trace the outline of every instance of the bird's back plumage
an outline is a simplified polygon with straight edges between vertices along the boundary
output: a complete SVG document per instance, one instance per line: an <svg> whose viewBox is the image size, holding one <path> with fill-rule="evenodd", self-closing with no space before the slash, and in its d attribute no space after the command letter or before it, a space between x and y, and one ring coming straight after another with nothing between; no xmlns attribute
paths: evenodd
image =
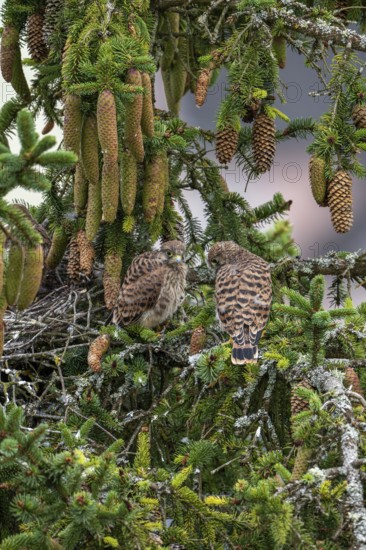
<svg viewBox="0 0 366 550"><path fill-rule="evenodd" d="M216 298L218 316L224 329L233 338L232 363L237 364L243 364L250 361L256 361L258 354L258 343L262 332L267 322L270 308L272 293L271 277L268 264L261 258L235 245L235 254L224 257L217 273L215 294Z"/></svg>
<svg viewBox="0 0 366 550"><path fill-rule="evenodd" d="M187 268L183 262L174 262L174 257L178 258L178 252L184 253L184 245L175 240L164 244L164 250L143 253L134 259L125 276L113 314L113 322L123 326L134 324L139 324L145 327L152 328L163 322L174 314L183 298L185 289ZM167 252L173 259L169 259ZM169 244L172 249L170 253Z"/></svg>

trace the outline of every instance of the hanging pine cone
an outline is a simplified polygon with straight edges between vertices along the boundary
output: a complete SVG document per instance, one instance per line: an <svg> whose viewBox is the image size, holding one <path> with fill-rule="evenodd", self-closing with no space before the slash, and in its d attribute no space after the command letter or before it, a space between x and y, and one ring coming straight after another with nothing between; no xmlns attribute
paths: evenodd
<svg viewBox="0 0 366 550"><path fill-rule="evenodd" d="M327 202L326 195L327 188L325 176L325 164L324 160L320 158L313 155L309 162L309 176L311 187L312 193L315 200L319 206L327 206Z"/></svg>
<svg viewBox="0 0 366 550"><path fill-rule="evenodd" d="M54 122L52 119L48 119L42 130L42 135L45 135L52 131L52 130L54 127Z"/></svg>
<svg viewBox="0 0 366 550"><path fill-rule="evenodd" d="M347 367L345 372L345 376L344 380L346 387L352 389L350 390L356 393L357 393L363 397L364 395L363 390L362 390L359 377L356 371L351 367Z"/></svg>
<svg viewBox="0 0 366 550"><path fill-rule="evenodd" d="M62 259L65 253L67 246L68 241L68 237L66 232L62 226L60 226L55 228L52 239L52 243L46 259L46 266L50 269L54 269L58 266Z"/></svg>
<svg viewBox="0 0 366 550"><path fill-rule="evenodd" d="M126 105L125 134L125 138L126 144L131 152L135 157L137 162L142 162L144 158L144 148L141 124L143 105L143 96L140 94L136 94L133 100ZM129 84L133 86L142 86L142 80L141 73L135 69L130 69L127 74L126 79L126 84Z"/></svg>
<svg viewBox="0 0 366 550"><path fill-rule="evenodd" d="M78 242L76 237L72 237L70 244L68 262L67 269L67 273L71 283L78 282L80 275L80 255Z"/></svg>
<svg viewBox="0 0 366 550"><path fill-rule="evenodd" d="M352 195L352 180L348 173L342 170L339 170L329 184L328 191L328 202L330 210L332 223L336 232L341 233L345 233L351 229L353 222Z"/></svg>
<svg viewBox="0 0 366 550"><path fill-rule="evenodd" d="M264 113L261 113L255 118L253 126L253 152L257 170L259 173L263 173L269 170L274 160L276 148L275 135L275 121Z"/></svg>
<svg viewBox="0 0 366 550"><path fill-rule="evenodd" d="M296 394L296 390L299 388L313 389L309 382L304 378L300 383L293 387L291 391L291 415L293 416L302 412L309 409L309 405L307 401L303 398Z"/></svg>
<svg viewBox="0 0 366 550"><path fill-rule="evenodd" d="M43 36L46 44L49 44L51 34L54 32L63 6L63 0L46 0L46 4L44 21L43 30Z"/></svg>
<svg viewBox="0 0 366 550"><path fill-rule="evenodd" d="M87 236L90 241L92 241L96 235L98 231L101 222L102 216L102 207L101 184L101 179L97 179L99 180L93 185L89 185L88 190L88 201L87 206L86 225L85 227Z"/></svg>
<svg viewBox="0 0 366 550"><path fill-rule="evenodd" d="M206 68L200 71L197 81L195 96L195 102L198 107L201 107L205 103L212 75L212 68Z"/></svg>
<svg viewBox="0 0 366 550"><path fill-rule="evenodd" d="M121 194L120 192L122 207L126 215L131 215L133 211L135 204L137 189L137 165L135 157L130 151L126 150L121 155Z"/></svg>
<svg viewBox="0 0 366 550"><path fill-rule="evenodd" d="M13 75L13 65L15 61L16 56L19 51L19 46L18 42L19 38L19 34L17 30L13 27L7 24L4 28L1 38L1 72L3 77L6 82L11 82Z"/></svg>
<svg viewBox="0 0 366 550"><path fill-rule="evenodd" d="M85 230L79 230L77 237L77 242L79 250L80 258L80 269L82 273L86 276L90 276L93 270L94 259L95 257L95 252L93 244L88 240Z"/></svg>
<svg viewBox="0 0 366 550"><path fill-rule="evenodd" d="M203 326L198 326L192 333L190 341L189 355L195 355L201 352L204 347L206 343L206 332Z"/></svg>
<svg viewBox="0 0 366 550"><path fill-rule="evenodd" d="M118 159L118 136L117 129L116 106L114 94L109 90L106 89L99 93L97 105L97 128L99 140L103 155L103 160L104 164L113 165L117 163Z"/></svg>
<svg viewBox="0 0 366 550"><path fill-rule="evenodd" d="M111 310L116 304L120 288L120 275L122 268L122 259L121 255L114 252L110 252L105 256L104 261L103 288L104 286L104 299L107 309Z"/></svg>
<svg viewBox="0 0 366 550"><path fill-rule="evenodd" d="M153 137L154 133L154 112L153 99L152 86L150 76L148 73L141 73L142 84L144 88L143 103L141 122L141 127L144 134L149 137Z"/></svg>
<svg viewBox="0 0 366 550"><path fill-rule="evenodd" d="M47 46L45 42L44 43L43 32L44 16L40 13L35 13L28 16L27 25L27 39L28 49L32 59L36 62L40 62L47 58L48 52Z"/></svg>
<svg viewBox="0 0 366 550"><path fill-rule="evenodd" d="M26 251L23 269L22 279L17 300L17 308L21 311L29 307L34 300L37 294L41 284L44 264L43 246L41 245L36 247L27 249Z"/></svg>
<svg viewBox="0 0 366 550"><path fill-rule="evenodd" d="M312 454L312 450L303 446L298 448L293 469L292 472L291 481L299 480L307 471Z"/></svg>
<svg viewBox="0 0 366 550"><path fill-rule="evenodd" d="M352 119L354 123L357 128L366 128L366 105L364 104L356 104L353 109L352 112Z"/></svg>
<svg viewBox="0 0 366 550"><path fill-rule="evenodd" d="M239 132L229 125L228 127L224 129L217 132L216 137L216 156L220 164L226 164L230 162L237 150L239 137Z"/></svg>
<svg viewBox="0 0 366 550"><path fill-rule="evenodd" d="M18 244L12 243L11 247L8 254L8 258L5 281L5 294L7 302L11 306L16 304L18 299L25 261L25 257L26 251L24 246Z"/></svg>
<svg viewBox="0 0 366 550"><path fill-rule="evenodd" d="M277 36L273 38L272 46L273 46L274 53L278 63L278 66L282 69L284 69L286 65L286 41L284 37L282 36Z"/></svg>
<svg viewBox="0 0 366 550"><path fill-rule="evenodd" d="M91 369L95 372L101 371L101 361L104 354L108 351L110 343L110 336L104 334L97 337L90 345L88 356L88 364Z"/></svg>
<svg viewBox="0 0 366 550"><path fill-rule="evenodd" d="M81 130L82 124L81 99L79 96L72 94L65 95L64 104L64 124L63 129L64 145L64 149L73 151L79 158L80 152Z"/></svg>
<svg viewBox="0 0 366 550"><path fill-rule="evenodd" d="M166 151L162 150L153 155L146 165L145 172L145 177L143 189L143 204L144 216L147 222L151 223L154 219L158 211L158 207L161 199L161 192L166 188Z"/></svg>

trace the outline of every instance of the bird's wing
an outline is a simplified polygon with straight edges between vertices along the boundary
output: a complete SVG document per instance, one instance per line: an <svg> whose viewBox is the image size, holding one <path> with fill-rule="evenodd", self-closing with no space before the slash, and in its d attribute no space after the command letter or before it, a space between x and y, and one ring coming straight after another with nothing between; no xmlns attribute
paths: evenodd
<svg viewBox="0 0 366 550"><path fill-rule="evenodd" d="M113 315L113 322L125 326L132 324L137 323L143 314L155 306L161 292L164 280L165 266L160 266L154 271L147 273L130 284L124 283L121 288L115 309Z"/></svg>
<svg viewBox="0 0 366 550"><path fill-rule="evenodd" d="M263 329L267 321L270 309L272 289L270 273L267 266L252 264L248 265L240 262L236 264L230 264L222 267L219 271L216 280L216 299L218 316L226 332L234 338L242 335L244 325L251 344L256 345L258 337L258 332Z"/></svg>
<svg viewBox="0 0 366 550"><path fill-rule="evenodd" d="M135 257L128 269L123 282L123 285L129 285L133 283L143 276L155 270L164 264L161 258L159 258L156 252L145 252Z"/></svg>

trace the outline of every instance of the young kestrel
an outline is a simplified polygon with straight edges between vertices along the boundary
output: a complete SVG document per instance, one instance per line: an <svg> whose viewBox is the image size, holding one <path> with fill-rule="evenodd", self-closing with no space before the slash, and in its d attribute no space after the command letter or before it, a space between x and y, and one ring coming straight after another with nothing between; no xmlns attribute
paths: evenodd
<svg viewBox="0 0 366 550"><path fill-rule="evenodd" d="M144 253L134 258L125 276L113 314L113 322L122 326L137 324L147 328L152 328L162 323L173 315L176 311L184 297L186 282L187 268L183 258L186 246L180 241L170 241L162 244L160 250Z"/></svg>
<svg viewBox="0 0 366 550"><path fill-rule="evenodd" d="M269 316L272 293L272 287L269 266L263 259L241 247L231 240L215 243L209 252L208 263L217 269L215 293L218 316L224 329L233 339L232 364L243 364L247 362L256 362L258 355L258 343Z"/></svg>

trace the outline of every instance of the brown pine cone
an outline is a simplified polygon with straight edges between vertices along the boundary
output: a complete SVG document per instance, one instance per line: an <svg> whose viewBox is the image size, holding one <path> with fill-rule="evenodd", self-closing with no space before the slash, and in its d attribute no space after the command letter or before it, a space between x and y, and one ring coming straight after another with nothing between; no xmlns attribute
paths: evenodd
<svg viewBox="0 0 366 550"><path fill-rule="evenodd" d="M302 446L298 448L293 469L292 472L291 481L299 480L307 471L312 454L312 450Z"/></svg>
<svg viewBox="0 0 366 550"><path fill-rule="evenodd" d="M110 337L105 334L99 336L91 343L88 354L88 364L91 369L95 372L101 371L101 361L104 354L108 351L110 343Z"/></svg>
<svg viewBox="0 0 366 550"><path fill-rule="evenodd" d="M296 391L298 388L302 388L313 389L309 382L305 379L303 379L291 389L291 415L293 416L305 410L308 410L309 408L308 402L297 394Z"/></svg>
<svg viewBox="0 0 366 550"><path fill-rule="evenodd" d="M353 109L352 112L352 119L354 123L357 128L366 128L366 105L362 104L356 104Z"/></svg>
<svg viewBox="0 0 366 550"><path fill-rule="evenodd" d="M45 17L43 28L43 34L45 42L48 44L50 39L51 34L55 31L63 6L64 0L46 0Z"/></svg>
<svg viewBox="0 0 366 550"><path fill-rule="evenodd" d="M13 27L9 25L5 25L1 38L1 72L3 77L6 82L11 82L13 75L13 68L17 54L19 53L19 34L17 30Z"/></svg>
<svg viewBox="0 0 366 550"><path fill-rule="evenodd" d="M347 388L363 397L364 395L363 390L362 390L359 377L356 371L351 367L347 367L345 372L345 376L344 381Z"/></svg>
<svg viewBox="0 0 366 550"><path fill-rule="evenodd" d="M80 258L80 269L82 273L86 276L90 276L92 274L95 255L94 245L88 239L85 230L79 230L77 237L77 242L79 250Z"/></svg>
<svg viewBox="0 0 366 550"><path fill-rule="evenodd" d="M314 155L310 158L309 165L309 176L311 187L312 193L315 200L319 206L327 206L327 185L325 175L325 164L324 160Z"/></svg>
<svg viewBox="0 0 366 550"><path fill-rule="evenodd" d="M196 85L195 98L195 102L198 107L201 107L205 103L212 75L212 68L205 68L199 73Z"/></svg>
<svg viewBox="0 0 366 550"><path fill-rule="evenodd" d="M34 61L40 62L47 58L48 53L48 49L43 37L43 32L44 16L40 13L35 13L28 16L27 25L27 39L28 49L31 56Z"/></svg>
<svg viewBox="0 0 366 550"><path fill-rule="evenodd" d="M253 126L253 152L257 170L260 173L264 173L270 169L274 160L276 148L275 135L275 121L264 113L261 113L255 118Z"/></svg>
<svg viewBox="0 0 366 550"><path fill-rule="evenodd" d="M228 164L232 159L237 150L239 138L239 132L232 127L228 126L228 127L224 129L217 132L216 137L216 156L220 164Z"/></svg>
<svg viewBox="0 0 366 550"><path fill-rule="evenodd" d="M73 237L70 242L69 255L68 259L67 272L70 282L74 283L78 281L80 277L80 255L78 242L76 237Z"/></svg>
<svg viewBox="0 0 366 550"><path fill-rule="evenodd" d="M54 122L52 119L48 119L42 130L42 135L45 135L52 131L52 130L54 127Z"/></svg>
<svg viewBox="0 0 366 550"><path fill-rule="evenodd" d="M108 310L112 310L116 304L121 284L120 277L121 272L122 268L122 259L121 255L115 252L110 252L106 254L104 261L104 272L103 276L104 298L105 304Z"/></svg>
<svg viewBox="0 0 366 550"><path fill-rule="evenodd" d="M329 184L328 189L328 202L330 210L332 223L336 232L341 233L345 233L349 231L353 224L352 192L352 180L349 174L343 170L339 170Z"/></svg>
<svg viewBox="0 0 366 550"><path fill-rule="evenodd" d="M195 355L201 352L204 347L206 343L206 332L203 326L198 326L192 333L190 342L189 355Z"/></svg>

